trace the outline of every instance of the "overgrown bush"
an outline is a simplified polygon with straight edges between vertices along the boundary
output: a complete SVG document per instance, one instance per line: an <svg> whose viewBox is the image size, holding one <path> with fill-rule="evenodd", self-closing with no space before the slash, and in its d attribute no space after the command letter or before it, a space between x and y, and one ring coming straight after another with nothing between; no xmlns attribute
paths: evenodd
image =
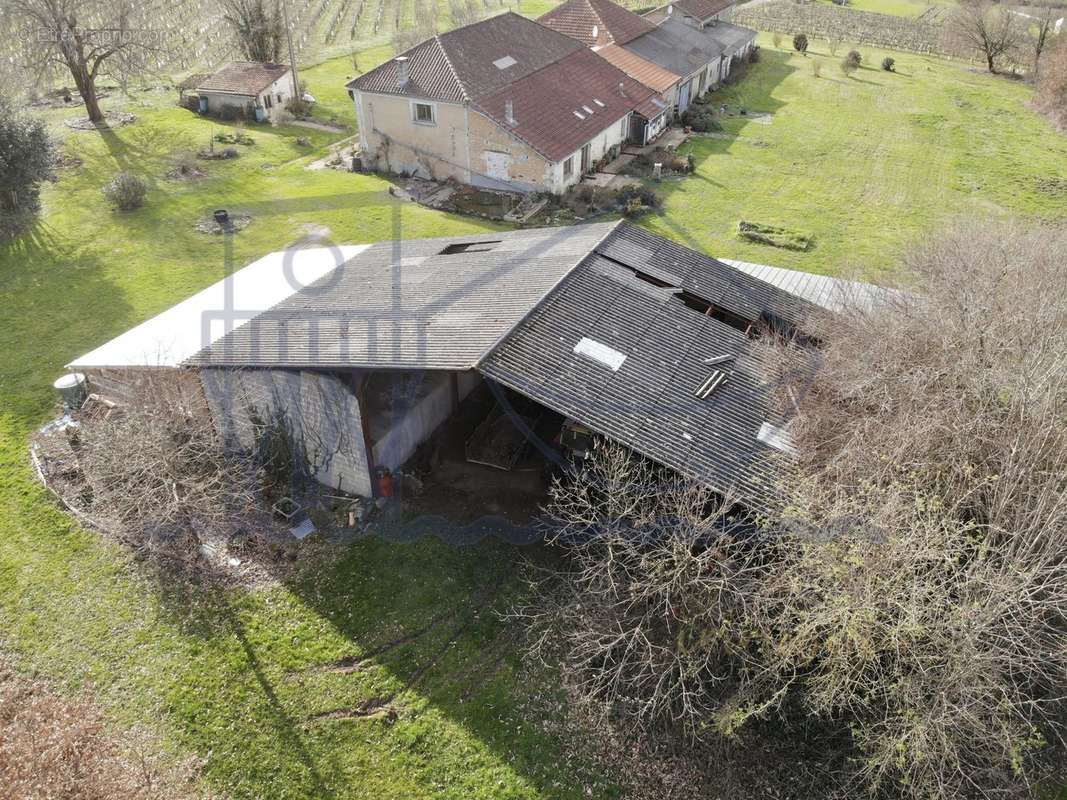
<svg viewBox="0 0 1067 800"><path fill-rule="evenodd" d="M55 146L42 120L26 118L18 113L7 99L0 95L0 240L16 235L30 224L39 209L40 183L53 178L58 155Z"/></svg>
<svg viewBox="0 0 1067 800"><path fill-rule="evenodd" d="M808 250L813 246L814 240L810 235L797 232L784 227L742 220L738 225L739 236L750 241L791 250L804 251Z"/></svg>
<svg viewBox="0 0 1067 800"><path fill-rule="evenodd" d="M20 676L8 665L0 662L0 783L5 798L69 798L73 800L174 800L197 797L195 764L189 761L164 767L165 760L157 753L161 748L147 733L135 729L112 733L102 711L87 699L67 700L39 681Z"/></svg>
<svg viewBox="0 0 1067 800"><path fill-rule="evenodd" d="M682 120L683 124L698 132L710 132L722 130L722 127L708 105L701 105L697 107L690 107L682 116Z"/></svg>
<svg viewBox="0 0 1067 800"><path fill-rule="evenodd" d="M569 554L558 590L531 612L545 642L562 642L568 677L617 721L662 735L671 730L691 741L741 736L758 751L782 747L766 730L825 730L807 771L835 775L841 796L867 796L934 799L1029 796L1063 756L1067 670L1067 404L1067 261L1067 229L977 223L960 226L913 253L905 264L906 285L877 295L857 290L840 295L843 311L803 323L821 342L815 373L796 369L799 347L766 336L754 349L754 372L775 389L771 404L796 411L789 431L798 454L783 490L784 510L751 523L723 514L733 498L717 498L609 445L598 445L578 476L555 484L547 510L554 538Z"/></svg>
<svg viewBox="0 0 1067 800"><path fill-rule="evenodd" d="M753 45L753 47L749 50L748 55L748 63L753 64L760 62L760 47L757 45Z"/></svg>
<svg viewBox="0 0 1067 800"><path fill-rule="evenodd" d="M146 197L148 189L146 182L138 176L125 170L116 174L109 183L102 188L102 192L107 200L121 211L132 211L141 207Z"/></svg>
<svg viewBox="0 0 1067 800"><path fill-rule="evenodd" d="M1067 130L1067 36L1061 34L1056 37L1053 45L1042 58L1037 89L1033 102L1037 109L1048 116L1061 130Z"/></svg>
<svg viewBox="0 0 1067 800"><path fill-rule="evenodd" d="M891 72L894 71L895 61L896 60L888 56L882 59L881 66L882 70Z"/></svg>
<svg viewBox="0 0 1067 800"><path fill-rule="evenodd" d="M793 42L794 49L804 55L806 55L809 43L808 38L804 33L794 35Z"/></svg>

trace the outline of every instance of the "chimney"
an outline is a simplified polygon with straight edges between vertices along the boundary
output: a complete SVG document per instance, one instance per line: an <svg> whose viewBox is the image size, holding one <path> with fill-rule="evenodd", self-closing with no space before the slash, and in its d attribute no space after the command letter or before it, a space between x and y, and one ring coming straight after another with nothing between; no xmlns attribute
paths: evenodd
<svg viewBox="0 0 1067 800"><path fill-rule="evenodd" d="M409 60L407 56L396 56L397 67L398 85L401 88L405 87L409 80Z"/></svg>
<svg viewBox="0 0 1067 800"><path fill-rule="evenodd" d="M624 82L620 81L618 85L618 89L620 96L625 97L625 87Z"/></svg>
<svg viewBox="0 0 1067 800"><path fill-rule="evenodd" d="M514 111L513 102L510 98L505 101L505 118L508 125L516 125L516 120L514 116Z"/></svg>

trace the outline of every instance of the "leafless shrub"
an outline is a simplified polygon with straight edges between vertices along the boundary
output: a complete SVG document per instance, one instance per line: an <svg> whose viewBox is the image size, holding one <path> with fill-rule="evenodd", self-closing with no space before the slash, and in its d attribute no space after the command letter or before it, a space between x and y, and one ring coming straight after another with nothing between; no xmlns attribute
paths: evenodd
<svg viewBox="0 0 1067 800"><path fill-rule="evenodd" d="M1067 34L1060 34L1056 39L1055 43L1042 57L1037 91L1033 101L1036 108L1047 116L1062 130L1067 130Z"/></svg>
<svg viewBox="0 0 1067 800"><path fill-rule="evenodd" d="M567 660L586 695L606 705L625 707L628 719L639 726L664 722L677 723L693 734L709 717L722 684L732 672L728 656L741 646L728 620L737 617L744 605L746 588L759 575L759 566L723 514L723 502L706 489L669 475L613 443L597 441L582 473L554 484L546 511L552 527L552 540L565 546L573 559L565 583L570 589L551 595L552 602L533 613L543 626L539 649L554 641L550 635L562 630Z"/></svg>
<svg viewBox="0 0 1067 800"><path fill-rule="evenodd" d="M82 474L91 494L92 515L111 522L128 544L147 553L195 556L202 531L229 531L255 508L258 474L254 456L225 447L194 387L183 386L178 378L160 377L144 381L128 404L108 418L83 425L74 442Z"/></svg>
<svg viewBox="0 0 1067 800"><path fill-rule="evenodd" d="M10 798L69 798L73 800L175 800L194 796L196 770L192 763L164 767L150 737L142 732L129 732L120 738L110 734L98 708L87 700L68 701L57 696L44 684L18 676L10 667L0 663L0 794Z"/></svg>

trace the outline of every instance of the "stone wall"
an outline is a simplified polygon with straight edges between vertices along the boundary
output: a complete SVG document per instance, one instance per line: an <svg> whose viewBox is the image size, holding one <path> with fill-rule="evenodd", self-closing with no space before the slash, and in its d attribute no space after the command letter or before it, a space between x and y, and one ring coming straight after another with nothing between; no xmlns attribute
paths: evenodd
<svg viewBox="0 0 1067 800"><path fill-rule="evenodd" d="M945 26L939 23L850 9L846 7L810 3L801 4L785 0L765 4L741 6L736 9L733 21L737 24L763 31L776 32L791 35L804 33L813 38L827 39L835 38L846 44L862 44L927 54L957 55L948 44Z"/></svg>

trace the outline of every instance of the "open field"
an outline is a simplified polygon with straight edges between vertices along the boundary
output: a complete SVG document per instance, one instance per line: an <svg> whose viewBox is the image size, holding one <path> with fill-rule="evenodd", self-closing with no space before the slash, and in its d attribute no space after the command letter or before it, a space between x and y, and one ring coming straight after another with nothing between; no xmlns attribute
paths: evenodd
<svg viewBox="0 0 1067 800"><path fill-rule="evenodd" d="M303 169L341 135L300 128L249 128L256 142L232 162L201 162L207 176L178 182L165 176L179 154L202 147L223 125L172 107L173 93L146 92L123 104L141 117L135 125L102 133L65 130L59 120L79 110L47 112L68 154L83 160L45 190L42 222L29 234L0 248L0 551L0 646L65 688L90 687L118 725L145 719L156 726L170 747L204 756L206 783L237 798L543 798L610 797L614 791L540 728L538 713L525 705L547 682L522 670L508 629L491 614L515 596L525 551L490 543L456 550L432 541L403 546L363 540L338 560L252 595L163 588L128 564L120 552L69 522L33 480L26 456L26 436L52 409L51 383L66 361L215 280L227 270L314 233L344 243L484 230L486 223L437 213L392 199L386 179ZM764 59L742 84L723 91L716 101L774 114L769 126L741 118L726 121L727 137L698 140L690 147L699 164L696 177L663 186L665 213L643 224L713 254L830 273L856 265L871 274L893 267L900 250L953 213L972 211L1067 218L1067 142L1024 107L1028 89L933 59L897 54L897 75L869 68L846 80L817 41L809 58L772 50L764 40ZM342 83L355 69L344 56L303 72L322 114L353 121ZM734 234L739 218L791 227L815 235L816 248L803 254L740 242ZM98 189L118 169L134 170L152 183L146 208L126 215L110 211ZM218 207L254 214L228 256L220 239L194 231L194 221ZM368 669L345 674L321 669L343 657L357 657L441 617L423 635L374 657ZM398 718L316 719L314 715L391 697ZM386 46L369 44L360 53L361 70L388 56ZM883 54L864 48L865 60L876 67ZM823 78L811 76L811 61L822 60Z"/></svg>
<svg viewBox="0 0 1067 800"><path fill-rule="evenodd" d="M1067 140L1025 106L1031 91L1020 83L995 78L941 59L893 52L897 72L883 72L879 66L886 52L863 46L864 68L848 79L837 66L850 45L844 44L836 57L829 56L824 42L813 42L807 58L795 53L784 36L781 50L775 50L769 36L761 35L762 59L742 81L715 94L714 104L772 114L769 121L735 116L724 121L725 135L694 139L687 149L697 160L697 175L664 187L665 213L646 222L651 228L715 255L833 274L856 267L869 276L895 267L900 251L953 215L964 213L1025 215L1049 219L1067 219ZM740 219L788 227L815 237L815 247L807 252L795 252L739 241L735 229ZM823 77L813 77L811 63L820 62Z"/></svg>

